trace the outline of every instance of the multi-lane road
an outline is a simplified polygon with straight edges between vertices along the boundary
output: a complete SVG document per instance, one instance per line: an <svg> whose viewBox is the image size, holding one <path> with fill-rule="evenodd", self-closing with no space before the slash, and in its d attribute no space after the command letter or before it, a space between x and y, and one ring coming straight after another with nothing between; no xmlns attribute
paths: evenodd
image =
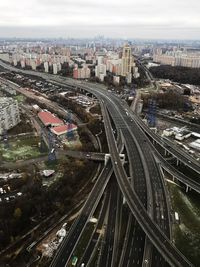
<svg viewBox="0 0 200 267"><path fill-rule="evenodd" d="M109 161L101 173L90 194L80 214L70 229L70 231L61 244L58 251L57 252L51 263L50 267L59 267L64 266L68 263L77 244L83 231L87 224L90 217L91 217L95 210L103 194L109 180L110 176L111 176L113 171L111 162Z"/></svg>
<svg viewBox="0 0 200 267"><path fill-rule="evenodd" d="M147 213L137 195L132 188L131 188L124 169L121 162L114 138L111 125L110 123L108 113L104 118L105 125L108 141L109 149L112 156L111 157L112 162L114 171L120 188L133 214L140 225L150 240L156 248L162 255L171 266L178 266L182 267L187 266L193 266L173 245L160 229L155 222L154 223ZM104 113L107 114L106 110Z"/></svg>
<svg viewBox="0 0 200 267"><path fill-rule="evenodd" d="M104 191L112 173L112 166L119 187L130 209L131 213L129 216L128 229L132 236L128 239L131 249L127 246L123 253L125 253L126 266L140 266L142 263L145 243L148 254L152 254L152 266L164 266L165 262L164 259L172 266L193 266L173 245L169 239L171 235L169 210L167 193L163 179L153 153L153 149L149 146L143 131L150 135L146 128L133 113L132 115L129 109L123 101L99 87L96 89L87 84L76 83L71 80L64 80L54 76L30 71L21 71L25 74L37 75L45 79L55 80L64 84L68 84L71 88L84 90L91 93L101 100L102 111L111 159L97 181L80 215L72 227L61 245L50 266L66 266L86 225L89 218L93 213ZM111 119L115 126L118 132L122 134L129 161L131 181L129 179L121 161L111 123ZM172 145L164 143L165 149L196 171L199 171L198 164L178 151L176 152ZM111 266L115 247L114 243L114 235L108 235L104 255L100 262L110 262L107 266ZM114 202L109 204L111 208L109 214L110 226L110 231L114 232L117 218L116 213L116 207L117 199L113 189L111 196ZM156 249L151 251L152 243ZM160 143L157 137L153 136L156 141ZM9 67L11 70L16 71L16 68ZM8 69L7 64L1 64ZM151 260L148 259L149 265ZM147 237L145 241L145 233Z"/></svg>

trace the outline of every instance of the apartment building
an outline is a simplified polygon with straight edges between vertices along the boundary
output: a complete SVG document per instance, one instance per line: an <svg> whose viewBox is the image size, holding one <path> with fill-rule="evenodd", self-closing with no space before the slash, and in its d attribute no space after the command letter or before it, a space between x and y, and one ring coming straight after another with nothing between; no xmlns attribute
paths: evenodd
<svg viewBox="0 0 200 267"><path fill-rule="evenodd" d="M8 130L12 128L17 125L20 121L20 117L19 113L18 102L12 98L10 97L0 97L0 134L2 134L4 130Z"/></svg>
<svg viewBox="0 0 200 267"><path fill-rule="evenodd" d="M167 51L165 54L154 54L153 57L153 61L164 65L178 66L194 68L200 68L200 55L198 54L183 53L179 51L178 50L175 54L174 52L171 53Z"/></svg>
<svg viewBox="0 0 200 267"><path fill-rule="evenodd" d="M131 73L132 68L133 64L133 58L131 50L131 47L129 45L125 45L123 48L122 59L122 70L121 74L122 76L126 76L130 73Z"/></svg>
<svg viewBox="0 0 200 267"><path fill-rule="evenodd" d="M78 68L78 66L76 65L73 71L73 78L76 79L89 79L91 76L91 72L87 65L83 65L82 68Z"/></svg>
<svg viewBox="0 0 200 267"><path fill-rule="evenodd" d="M106 65L104 64L99 64L101 65L97 65L95 68L95 76L97 77L103 82L106 75Z"/></svg>

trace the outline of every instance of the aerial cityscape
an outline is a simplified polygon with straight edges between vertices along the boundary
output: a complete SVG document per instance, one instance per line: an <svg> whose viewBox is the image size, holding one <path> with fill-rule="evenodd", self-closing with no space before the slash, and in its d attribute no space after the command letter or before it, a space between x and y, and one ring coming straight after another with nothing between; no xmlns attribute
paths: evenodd
<svg viewBox="0 0 200 267"><path fill-rule="evenodd" d="M199 11L200 5L196 0L169 2L154 0L150 3L146 0L107 1L77 0L40 0L20 1L8 0L0 3L0 211L0 267L200 267L200 27Z"/></svg>

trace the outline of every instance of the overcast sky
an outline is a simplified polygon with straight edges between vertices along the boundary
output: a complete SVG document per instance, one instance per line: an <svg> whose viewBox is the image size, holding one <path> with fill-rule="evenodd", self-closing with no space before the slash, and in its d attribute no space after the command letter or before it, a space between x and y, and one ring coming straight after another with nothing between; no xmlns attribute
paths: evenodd
<svg viewBox="0 0 200 267"><path fill-rule="evenodd" d="M138 38L193 39L200 39L200 0L105 0L19 0L0 0L0 37L61 37L65 38L70 37L93 37L99 35L103 35L107 37Z"/></svg>

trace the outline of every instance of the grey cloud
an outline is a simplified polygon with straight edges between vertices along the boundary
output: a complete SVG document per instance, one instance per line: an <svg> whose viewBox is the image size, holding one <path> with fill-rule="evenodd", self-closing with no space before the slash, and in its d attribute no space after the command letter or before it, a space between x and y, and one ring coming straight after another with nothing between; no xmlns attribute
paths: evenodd
<svg viewBox="0 0 200 267"><path fill-rule="evenodd" d="M130 37L141 37L154 38L162 36L171 38L185 36L185 38L193 38L200 39L200 34L199 30L200 20L199 14L200 6L200 2L196 0L170 0L166 1L162 0L108 0L39 0L21 0L20 3L15 0L8 0L0 3L0 36L33 36L42 35L47 37L70 36L82 37L87 36L92 36L102 34L113 37L120 37L122 33Z"/></svg>
<svg viewBox="0 0 200 267"><path fill-rule="evenodd" d="M33 38L38 37L40 38L61 37L65 38L72 37L82 38L87 37L93 37L99 35L104 35L108 37L115 38L146 38L153 39L157 38L168 39L199 39L200 33L200 27L192 28L184 28L171 27L166 25L161 27L162 26L152 25L153 26L142 25L135 27L131 25L124 25L126 26L117 25L113 26L105 25L95 26L88 25L80 27L78 26L46 27L0 27L0 36L5 37L26 37Z"/></svg>

